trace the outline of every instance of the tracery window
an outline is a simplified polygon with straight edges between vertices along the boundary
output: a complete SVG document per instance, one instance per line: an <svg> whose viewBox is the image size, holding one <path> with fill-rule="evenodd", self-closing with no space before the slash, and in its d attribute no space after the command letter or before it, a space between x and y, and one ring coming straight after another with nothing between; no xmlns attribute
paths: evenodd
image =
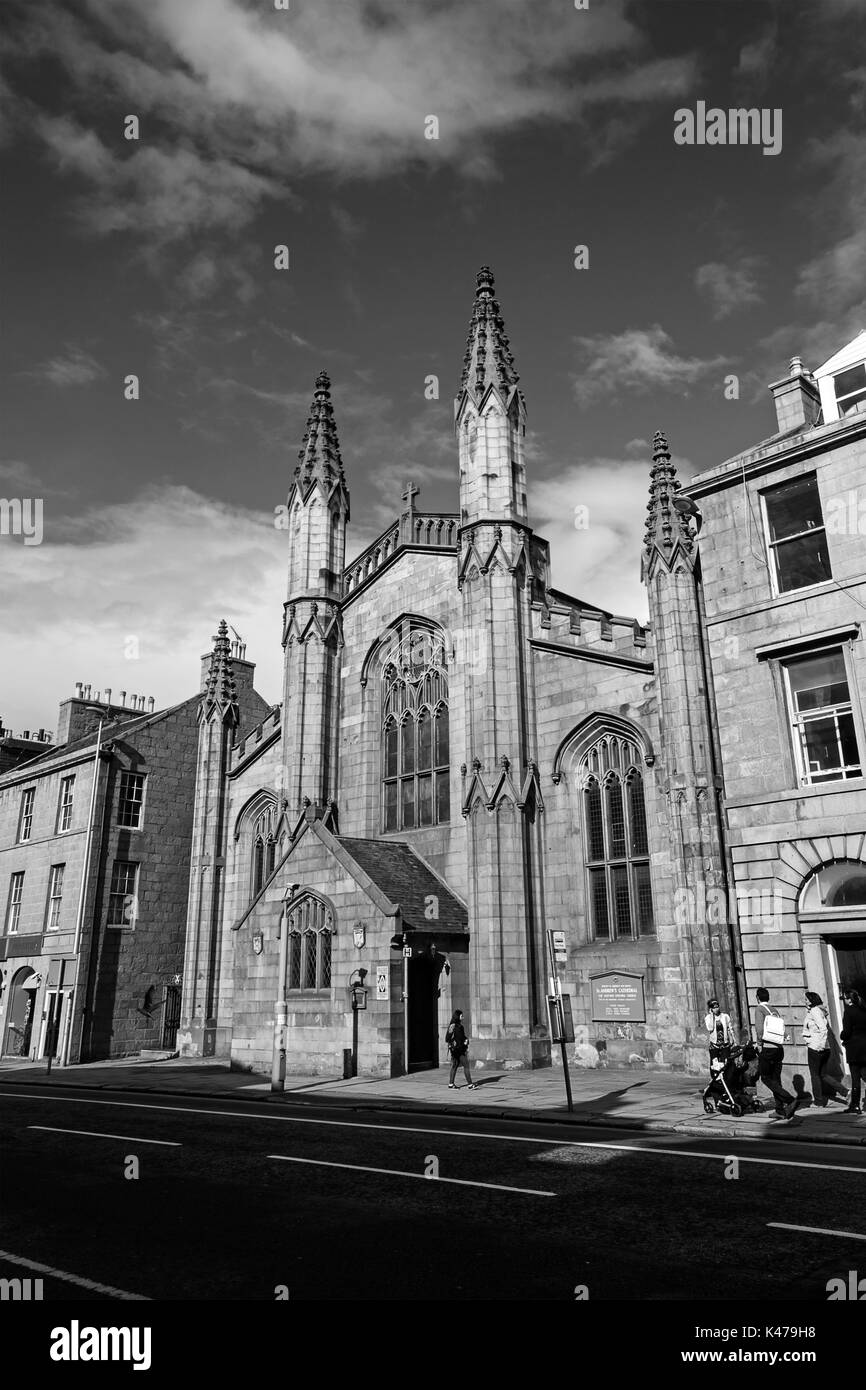
<svg viewBox="0 0 866 1390"><path fill-rule="evenodd" d="M636 744L627 738L607 734L594 745L583 758L580 768L584 815L584 835L589 911L593 937L600 939L624 939L655 934L643 777L640 770L641 757Z"/></svg>
<svg viewBox="0 0 866 1390"><path fill-rule="evenodd" d="M276 803L267 803L258 810L253 821L252 840L251 897L256 897L275 868L277 846L275 837Z"/></svg>
<svg viewBox="0 0 866 1390"><path fill-rule="evenodd" d="M443 634L419 628L409 629L389 652L382 679L383 703L382 743L383 830L396 831L447 823L450 819L450 766L447 670Z"/></svg>
<svg viewBox="0 0 866 1390"><path fill-rule="evenodd" d="M331 985L332 934L334 929L332 911L325 902L311 894L307 894L290 906L287 917L286 928L288 932L288 990L293 991L327 991Z"/></svg>

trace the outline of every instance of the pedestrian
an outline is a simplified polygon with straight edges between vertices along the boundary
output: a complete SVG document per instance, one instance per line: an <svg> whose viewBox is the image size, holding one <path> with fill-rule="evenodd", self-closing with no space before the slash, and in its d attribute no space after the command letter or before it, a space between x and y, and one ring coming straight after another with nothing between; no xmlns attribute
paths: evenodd
<svg viewBox="0 0 866 1390"><path fill-rule="evenodd" d="M805 995L807 1011L804 1017L802 1036L807 1045L807 1053L811 1082L813 1105L825 1108L829 1099L844 1101L849 1096L842 1085L832 1080L827 1073L831 1057L829 1013L820 995L813 991L806 990Z"/></svg>
<svg viewBox="0 0 866 1390"><path fill-rule="evenodd" d="M756 1004L753 1015L757 1046L759 1054L759 1078L774 1096L776 1118L790 1119L796 1111L799 1101L782 1086L781 1076L784 1054L783 1044L785 1035L784 1023L776 1009L769 1004L769 990L760 986L756 992Z"/></svg>
<svg viewBox="0 0 866 1390"><path fill-rule="evenodd" d="M711 1055L718 1049L728 1048L734 1045L735 1041L733 1025L730 1016L722 1011L718 999L710 998L707 1006L709 1011L705 1018L705 1026L710 1037L710 1049Z"/></svg>
<svg viewBox="0 0 866 1390"><path fill-rule="evenodd" d="M449 1089L456 1089L455 1080L458 1067L462 1065L466 1080L468 1089L477 1089L471 1075L468 1054L469 1041L462 1023L463 1014L461 1010L455 1009L450 1023L446 1032L445 1040L451 1057L451 1064L449 1080Z"/></svg>
<svg viewBox="0 0 866 1390"><path fill-rule="evenodd" d="M866 1006L859 992L853 988L846 987L841 991L844 1007L842 1028L840 1037L845 1047L846 1056L852 1079L850 1101L844 1113L862 1114L861 1101L861 1085L863 1072L866 1068Z"/></svg>

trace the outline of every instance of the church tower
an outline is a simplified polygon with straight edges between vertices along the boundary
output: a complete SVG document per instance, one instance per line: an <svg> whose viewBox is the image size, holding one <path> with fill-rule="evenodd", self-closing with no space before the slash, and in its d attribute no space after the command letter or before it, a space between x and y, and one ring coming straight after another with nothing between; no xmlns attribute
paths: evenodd
<svg viewBox="0 0 866 1390"><path fill-rule="evenodd" d="M533 1061L532 1028L544 1020L545 969L540 876L540 815L542 810L535 743L535 700L530 662L532 550L527 518L524 449L526 409L488 266L479 271L460 389L455 402L455 425L459 447L461 520L458 565L465 633L463 682L466 714L466 766L463 807L468 833L471 940L471 1028L476 1055L492 1060Z"/></svg>
<svg viewBox="0 0 866 1390"><path fill-rule="evenodd" d="M729 920L730 903L723 835L722 782L712 714L713 695L706 651L700 555L686 516L695 506L682 494L666 439L660 432L655 435L641 573L648 590L650 620L655 639L661 744L661 786L667 802L669 861L664 870L673 898L673 924L665 928L679 947L683 999L680 1013L693 1020L703 1049L706 1044L700 1028L709 998L716 994L735 1018L742 1008L735 969L736 923Z"/></svg>
<svg viewBox="0 0 866 1390"><path fill-rule="evenodd" d="M284 679L282 744L284 768L284 789L290 813L299 813L306 801L325 807L336 796L339 686L339 656L342 645L340 602L349 502L327 375L322 371L316 379L314 396L287 504L290 540L288 590L283 629Z"/></svg>
<svg viewBox="0 0 866 1390"><path fill-rule="evenodd" d="M220 936L225 871L226 821L230 751L239 718L236 684L226 621L220 621L200 701L197 765L190 871L190 884L182 1000L182 1018L177 1043L185 1056L215 1055L219 982Z"/></svg>

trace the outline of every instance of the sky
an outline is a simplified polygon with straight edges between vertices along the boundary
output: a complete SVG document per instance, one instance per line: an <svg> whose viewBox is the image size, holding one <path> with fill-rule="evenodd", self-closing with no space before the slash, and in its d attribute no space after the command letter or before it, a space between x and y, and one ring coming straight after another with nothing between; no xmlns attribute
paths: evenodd
<svg viewBox="0 0 866 1390"><path fill-rule="evenodd" d="M593 605L646 619L639 560L653 432L665 430L683 481L774 433L769 383L785 375L794 353L813 369L866 325L866 53L862 0L593 0L304 0L136 0L5 0L6 61L0 87L2 386L0 498L41 503L41 536L0 535L0 716L8 729L56 728L57 707L78 682L154 696L160 708L197 691L200 659L223 616L244 638L262 695L280 699L287 533L273 524L290 486L317 372L328 371L351 504L347 559L362 549L398 514L406 480L421 488L417 506L458 510L453 412L478 267L490 264L526 401L530 522L551 543L553 584ZM699 106L780 112L781 147L677 143L677 112ZM139 399L125 399L127 376L138 376ZM275 246L288 247L288 270L275 267ZM424 394L428 376L439 378L439 400Z"/></svg>

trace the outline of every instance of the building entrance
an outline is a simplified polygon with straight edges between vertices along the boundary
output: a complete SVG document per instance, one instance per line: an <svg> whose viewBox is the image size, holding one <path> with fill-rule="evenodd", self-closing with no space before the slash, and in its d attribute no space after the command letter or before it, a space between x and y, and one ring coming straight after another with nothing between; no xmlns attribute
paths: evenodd
<svg viewBox="0 0 866 1390"><path fill-rule="evenodd" d="M436 960L425 953L412 956L408 963L409 1019L409 1072L435 1068L439 1066L438 1049L438 969Z"/></svg>
<svg viewBox="0 0 866 1390"><path fill-rule="evenodd" d="M29 1056L39 978L31 968L26 967L18 971L12 982L3 1041L3 1054L8 1056L23 1057Z"/></svg>
<svg viewBox="0 0 866 1390"><path fill-rule="evenodd" d="M859 936L836 937L831 940L836 956L837 975L840 989L845 987L857 989L863 998L866 999L866 934Z"/></svg>

